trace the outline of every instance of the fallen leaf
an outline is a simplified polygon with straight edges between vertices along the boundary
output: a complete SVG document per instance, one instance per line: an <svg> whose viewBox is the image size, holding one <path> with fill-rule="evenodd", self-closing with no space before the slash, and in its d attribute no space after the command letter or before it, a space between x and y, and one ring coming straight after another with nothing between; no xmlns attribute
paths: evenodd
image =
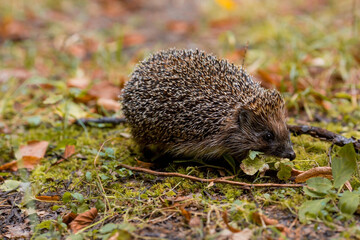
<svg viewBox="0 0 360 240"><path fill-rule="evenodd" d="M121 106L119 102L112 99L103 98L99 98L97 101L97 105L100 106L109 111L116 111L120 110Z"/></svg>
<svg viewBox="0 0 360 240"><path fill-rule="evenodd" d="M47 141L31 141L24 145L20 146L18 156L21 158L27 157L31 157L40 159L43 158L46 152L47 148L49 144Z"/></svg>
<svg viewBox="0 0 360 240"><path fill-rule="evenodd" d="M28 71L24 69L1 69L0 72L0 83L8 81L11 77L12 78L23 80L27 79L31 77L31 73Z"/></svg>
<svg viewBox="0 0 360 240"><path fill-rule="evenodd" d="M197 228L195 227L200 227L201 225L201 220L198 216L194 216L196 217L191 218L189 222L189 226L192 227Z"/></svg>
<svg viewBox="0 0 360 240"><path fill-rule="evenodd" d="M56 195L54 196L35 196L36 199L43 201L58 201L60 200L60 196Z"/></svg>
<svg viewBox="0 0 360 240"><path fill-rule="evenodd" d="M17 171L18 169L17 165L17 161L15 159L14 161L4 164L0 166L0 170L4 170Z"/></svg>
<svg viewBox="0 0 360 240"><path fill-rule="evenodd" d="M222 215L222 217L224 221L225 224L229 230L233 233L241 232L241 230L239 229L237 229L233 227L229 224L227 215L227 211L224 211Z"/></svg>
<svg viewBox="0 0 360 240"><path fill-rule="evenodd" d="M267 226L272 225L274 226L280 231L284 234L286 234L290 232L290 231L287 227L282 224L279 224L277 220L269 218L263 214L258 212L254 212L252 215L254 221L259 225L261 225L265 224Z"/></svg>
<svg viewBox="0 0 360 240"><path fill-rule="evenodd" d="M141 161L137 159L135 159L137 163L138 166L144 168L149 169L154 166L154 163Z"/></svg>
<svg viewBox="0 0 360 240"><path fill-rule="evenodd" d="M68 228L69 226L69 225L78 215L75 213L71 212L67 214L62 218L62 222L66 224L67 224Z"/></svg>
<svg viewBox="0 0 360 240"><path fill-rule="evenodd" d="M86 89L90 83L90 81L87 77L83 76L82 77L78 77L72 78L67 80L67 85L69 88L72 87L82 89Z"/></svg>
<svg viewBox="0 0 360 240"><path fill-rule="evenodd" d="M167 29L171 31L172 32L179 34L185 34L193 31L195 28L194 24L189 22L176 20L172 20L167 23Z"/></svg>
<svg viewBox="0 0 360 240"><path fill-rule="evenodd" d="M91 208L91 209L83 213L78 215L69 225L71 230L75 233L86 227L91 224L96 217L98 213L98 212L96 208Z"/></svg>
<svg viewBox="0 0 360 240"><path fill-rule="evenodd" d="M332 168L330 167L315 167L296 176L295 181L297 183L305 182L309 179L315 177L322 177L330 179L332 179Z"/></svg>
<svg viewBox="0 0 360 240"><path fill-rule="evenodd" d="M16 155L19 160L16 160L9 163L3 164L5 165L0 166L0 170L4 170L17 171L19 167L20 168L26 168L31 170L35 168L35 166L39 164L40 160L44 157L49 143L46 141L31 141L26 145L21 145Z"/></svg>
<svg viewBox="0 0 360 240"><path fill-rule="evenodd" d="M8 18L3 18L0 22L0 38L5 39L14 40L18 41L19 40L23 40L29 37L29 31L28 26L25 25L25 23L14 19L10 17L6 17Z"/></svg>
<svg viewBox="0 0 360 240"><path fill-rule="evenodd" d="M101 98L106 99L110 99L117 100L121 92L121 89L117 86L110 82L106 81L103 81L99 83L92 86L92 88L88 91L88 95L89 95L98 99Z"/></svg>
<svg viewBox="0 0 360 240"><path fill-rule="evenodd" d="M254 212L252 216L253 216L254 221L259 225L263 225L263 223L266 225L274 225L278 224L278 221L275 219L271 219L261 213L257 212Z"/></svg>
<svg viewBox="0 0 360 240"><path fill-rule="evenodd" d="M282 78L282 76L275 73L270 72L266 70L258 69L257 73L258 73L260 81L261 80L266 84L276 86L277 88L280 87Z"/></svg>
<svg viewBox="0 0 360 240"><path fill-rule="evenodd" d="M236 2L233 0L216 0L216 3L225 9L231 11L229 10L234 10L236 6Z"/></svg>
<svg viewBox="0 0 360 240"><path fill-rule="evenodd" d="M181 213L184 217L186 222L189 223L191 219L191 213L184 208L185 207L180 207L180 211Z"/></svg>
<svg viewBox="0 0 360 240"><path fill-rule="evenodd" d="M65 148L65 150L63 156L63 157L67 159L68 158L72 156L75 152L75 146L73 145L67 145Z"/></svg>
<svg viewBox="0 0 360 240"><path fill-rule="evenodd" d="M238 19L232 18L224 18L220 19L214 20L210 22L210 27L214 29L215 30L224 30L231 29L236 25L239 23Z"/></svg>
<svg viewBox="0 0 360 240"><path fill-rule="evenodd" d="M123 46L126 47L139 45L143 44L146 40L145 36L141 34L137 33L129 33L131 34L126 34L123 39Z"/></svg>
<svg viewBox="0 0 360 240"><path fill-rule="evenodd" d="M299 175L305 171L303 171L292 168L291 175L293 177L295 177Z"/></svg>

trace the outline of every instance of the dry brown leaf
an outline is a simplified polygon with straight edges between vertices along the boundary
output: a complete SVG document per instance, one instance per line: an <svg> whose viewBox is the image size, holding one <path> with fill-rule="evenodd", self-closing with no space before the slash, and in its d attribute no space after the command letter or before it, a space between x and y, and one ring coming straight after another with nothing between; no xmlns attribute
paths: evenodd
<svg viewBox="0 0 360 240"><path fill-rule="evenodd" d="M270 72L267 70L258 69L257 73L258 73L260 81L261 79L264 84L265 82L265 85L273 85L277 87L279 87L281 83L282 76L279 75L275 73Z"/></svg>
<svg viewBox="0 0 360 240"><path fill-rule="evenodd" d="M69 225L78 215L75 213L71 212L67 214L63 217L62 221L69 227Z"/></svg>
<svg viewBox="0 0 360 240"><path fill-rule="evenodd" d="M103 81L99 83L94 85L88 92L88 96L89 95L98 99L100 98L107 99L111 99L116 100L118 99L121 92L121 89L117 86L110 82L106 81Z"/></svg>
<svg viewBox="0 0 360 240"><path fill-rule="evenodd" d="M91 208L91 209L83 213L78 215L69 225L71 230L75 233L86 227L91 224L96 217L98 213L97 209L95 208Z"/></svg>
<svg viewBox="0 0 360 240"><path fill-rule="evenodd" d="M67 159L68 158L72 156L75 152L75 146L73 145L67 145L65 148L65 150L63 156L63 157Z"/></svg>
<svg viewBox="0 0 360 240"><path fill-rule="evenodd" d="M346 181L345 184L344 184L347 189L351 192L353 191L353 189L349 181Z"/></svg>
<svg viewBox="0 0 360 240"><path fill-rule="evenodd" d="M30 157L39 158L39 159L43 158L46 152L47 148L49 144L47 141L30 141L26 144L28 145L24 145L20 146L19 152L19 156L24 157Z"/></svg>
<svg viewBox="0 0 360 240"><path fill-rule="evenodd" d="M4 39L17 40L23 40L29 37L29 30L25 23L23 22L18 21L10 17L6 18L4 18L0 23L0 38Z"/></svg>
<svg viewBox="0 0 360 240"><path fill-rule="evenodd" d="M184 208L185 207L180 207L180 211L181 213L184 217L186 222L189 223L191 219L191 213Z"/></svg>
<svg viewBox="0 0 360 240"><path fill-rule="evenodd" d="M154 166L154 163L148 162L144 162L137 159L135 159L137 163L138 166L144 168L149 169Z"/></svg>
<svg viewBox="0 0 360 240"><path fill-rule="evenodd" d="M15 159L14 161L4 164L0 166L0 170L4 170L17 171L18 169L17 165L17 161Z"/></svg>
<svg viewBox="0 0 360 240"><path fill-rule="evenodd" d="M22 159L18 160L17 163L17 167L20 168L26 168L30 170L33 170L40 162L40 160L41 158L34 156L23 156Z"/></svg>
<svg viewBox="0 0 360 240"><path fill-rule="evenodd" d="M194 228L202 226L201 225L201 220L198 216L194 216L194 217L190 219L189 224L190 227L194 227Z"/></svg>
<svg viewBox="0 0 360 240"><path fill-rule="evenodd" d="M263 214L258 212L254 212L252 215L253 219L258 225L262 225L264 224L267 226L272 225L276 227L277 229L285 234L289 233L290 232L288 228L282 224L279 224L277 220L269 218Z"/></svg>
<svg viewBox="0 0 360 240"><path fill-rule="evenodd" d="M194 24L189 22L177 20L172 20L167 23L167 29L175 33L180 34L185 34L193 31L195 28Z"/></svg>
<svg viewBox="0 0 360 240"><path fill-rule="evenodd" d="M112 99L100 98L97 101L97 105L100 106L109 111L116 111L120 110L121 106L119 102Z"/></svg>
<svg viewBox="0 0 360 240"><path fill-rule="evenodd" d="M330 179L332 179L332 171L331 167L315 167L296 176L295 181L297 183L305 182L309 179L315 177L322 177Z"/></svg>
<svg viewBox="0 0 360 240"><path fill-rule="evenodd" d="M298 175L303 173L304 171L299 170L292 168L291 175L293 177L299 176Z"/></svg>
<svg viewBox="0 0 360 240"><path fill-rule="evenodd" d="M35 196L36 199L43 201L58 201L60 200L60 196L56 195L54 196Z"/></svg>
<svg viewBox="0 0 360 240"><path fill-rule="evenodd" d="M222 217L224 221L225 224L229 230L233 233L241 232L241 230L239 229L237 229L233 227L229 224L227 215L227 211L224 211L222 215Z"/></svg>
<svg viewBox="0 0 360 240"><path fill-rule="evenodd" d="M90 80L86 77L76 77L74 78L68 79L67 81L67 85L69 88L72 87L82 89L86 89L90 83Z"/></svg>
<svg viewBox="0 0 360 240"><path fill-rule="evenodd" d="M31 77L31 73L28 71L24 69L1 69L0 72L0 84L1 82L5 82L7 81L11 78L15 78L17 79L24 80Z"/></svg>
<svg viewBox="0 0 360 240"><path fill-rule="evenodd" d="M237 25L239 22L239 20L234 18L224 18L222 19L214 20L210 22L210 27L214 29L224 30L233 28L233 26Z"/></svg>
<svg viewBox="0 0 360 240"><path fill-rule="evenodd" d="M17 153L19 160L8 163L1 166L0 165L0 170L4 170L17 171L19 167L20 168L26 168L31 170L35 168L35 166L39 164L40 161L44 156L49 143L46 141L31 141L26 145L24 145L20 146L18 153Z"/></svg>
<svg viewBox="0 0 360 240"><path fill-rule="evenodd" d="M139 45L143 44L146 40L145 36L141 34L137 33L129 33L131 34L126 34L123 39L123 46L126 47L132 46Z"/></svg>

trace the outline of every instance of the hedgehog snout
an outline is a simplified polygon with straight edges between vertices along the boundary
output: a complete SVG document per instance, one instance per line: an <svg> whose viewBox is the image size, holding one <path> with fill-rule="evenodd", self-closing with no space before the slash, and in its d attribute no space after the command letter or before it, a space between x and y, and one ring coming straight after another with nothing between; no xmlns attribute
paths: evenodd
<svg viewBox="0 0 360 240"><path fill-rule="evenodd" d="M292 151L287 152L285 158L289 158L290 160L294 160L296 157L296 155L293 149L290 150Z"/></svg>

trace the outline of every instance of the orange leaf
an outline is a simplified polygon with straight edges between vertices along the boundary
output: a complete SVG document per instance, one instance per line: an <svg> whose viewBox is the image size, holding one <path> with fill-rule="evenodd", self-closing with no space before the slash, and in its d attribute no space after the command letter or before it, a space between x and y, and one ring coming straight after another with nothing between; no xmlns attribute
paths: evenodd
<svg viewBox="0 0 360 240"><path fill-rule="evenodd" d="M39 164L41 158L39 158L35 156L23 156L22 159L18 160L17 163L18 168L26 168L32 170L36 167L35 166Z"/></svg>
<svg viewBox="0 0 360 240"><path fill-rule="evenodd" d="M191 218L191 213L184 208L185 207L180 207L181 214L184 216L186 222L190 222Z"/></svg>
<svg viewBox="0 0 360 240"><path fill-rule="evenodd" d="M97 105L100 106L101 106L105 109L109 111L116 111L120 110L121 106L119 102L112 99L100 98L97 101Z"/></svg>
<svg viewBox="0 0 360 240"><path fill-rule="evenodd" d="M253 219L257 224L262 225L263 225L263 222L266 226L273 225L277 228L277 229L285 234L289 233L290 230L285 226L282 224L278 224L278 221L275 219L271 219L266 216L263 214L258 212L254 212L252 215Z"/></svg>
<svg viewBox="0 0 360 240"><path fill-rule="evenodd" d="M74 78L68 79L67 81L67 85L69 88L72 87L82 89L86 89L88 86L90 82L90 81L88 78L84 77L76 77Z"/></svg>
<svg viewBox="0 0 360 240"><path fill-rule="evenodd" d="M29 37L29 31L28 26L25 26L25 24L26 23L15 20L13 18L7 17L9 18L4 18L0 23L0 38L14 40L21 40L25 39Z"/></svg>
<svg viewBox="0 0 360 240"><path fill-rule="evenodd" d="M121 92L121 89L117 86L110 82L106 81L103 81L99 83L94 85L88 92L89 95L96 98L112 99L117 100Z"/></svg>
<svg viewBox="0 0 360 240"><path fill-rule="evenodd" d="M78 215L69 225L71 230L75 233L86 227L91 224L96 217L98 213L97 209L95 208L91 208L91 209L83 213Z"/></svg>
<svg viewBox="0 0 360 240"><path fill-rule="evenodd" d="M144 35L136 33L131 33L133 34L126 34L124 37L123 41L123 45L126 47L138 45L140 45L146 41L146 39Z"/></svg>
<svg viewBox="0 0 360 240"><path fill-rule="evenodd" d="M49 144L47 141L31 141L26 145L24 145L20 146L19 153L22 158L25 156L27 157L31 157L40 159L43 158L46 152L47 148Z"/></svg>
<svg viewBox="0 0 360 240"><path fill-rule="evenodd" d="M234 233L241 232L241 230L235 228L230 225L228 221L227 213L225 210L222 215L222 217L224 221L225 224L230 231Z"/></svg>
<svg viewBox="0 0 360 240"><path fill-rule="evenodd" d="M67 145L65 148L65 150L63 156L63 157L67 159L68 158L72 156L75 152L75 146L73 145Z"/></svg>
<svg viewBox="0 0 360 240"><path fill-rule="evenodd" d="M297 183L305 182L309 179L315 177L322 177L330 179L332 179L332 171L331 167L315 167L296 176L295 181Z"/></svg>
<svg viewBox="0 0 360 240"><path fill-rule="evenodd" d="M60 200L60 196L56 195L54 196L35 196L36 199L43 201L58 201Z"/></svg>
<svg viewBox="0 0 360 240"><path fill-rule="evenodd" d="M193 24L188 22L176 20L172 20L167 23L167 29L175 33L180 34L185 34L190 32L194 30L195 28Z"/></svg>
<svg viewBox="0 0 360 240"><path fill-rule="evenodd" d="M19 167L20 168L26 168L32 170L35 166L39 164L40 160L45 156L46 150L48 146L48 142L46 141L32 141L27 143L29 144L20 146L18 153L19 160L8 163L1 166L0 165L0 170L4 170L17 171Z"/></svg>
<svg viewBox="0 0 360 240"><path fill-rule="evenodd" d="M149 169L154 166L154 163L141 161L137 159L135 159L137 163L138 166L144 168Z"/></svg>
<svg viewBox="0 0 360 240"><path fill-rule="evenodd" d="M14 161L4 164L0 166L0 170L4 170L17 171L18 169L17 165L17 161L15 159Z"/></svg>

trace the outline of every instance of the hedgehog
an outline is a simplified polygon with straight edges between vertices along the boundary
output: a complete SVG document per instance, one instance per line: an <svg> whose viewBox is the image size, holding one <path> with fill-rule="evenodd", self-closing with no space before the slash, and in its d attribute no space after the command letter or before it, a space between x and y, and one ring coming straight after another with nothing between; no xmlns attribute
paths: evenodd
<svg viewBox="0 0 360 240"><path fill-rule="evenodd" d="M131 75L122 92L122 100L123 112L129 124L134 140L140 145L141 149L155 149L175 157L184 157L198 159L221 159L226 154L241 162L248 154L250 150L263 152L264 154L293 160L296 156L292 144L286 122L286 114L283 98L277 90L265 89L247 73L245 69L200 50L188 50L170 49L155 53L148 58L139 63Z"/></svg>

